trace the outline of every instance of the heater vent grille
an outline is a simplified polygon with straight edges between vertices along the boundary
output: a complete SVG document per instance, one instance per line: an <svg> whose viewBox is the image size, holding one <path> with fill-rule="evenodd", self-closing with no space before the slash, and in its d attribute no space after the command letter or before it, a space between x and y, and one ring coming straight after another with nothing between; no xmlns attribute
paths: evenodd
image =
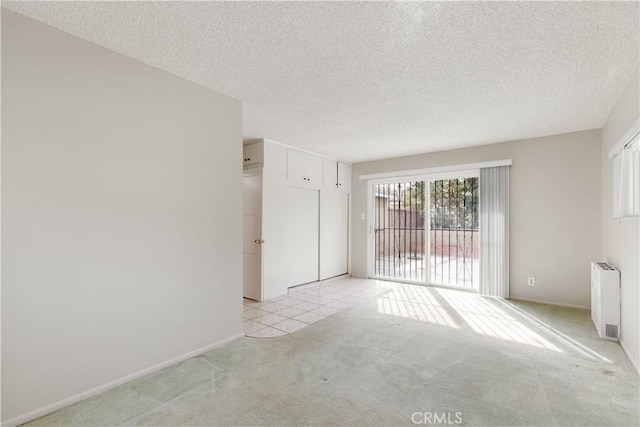
<svg viewBox="0 0 640 427"><path fill-rule="evenodd" d="M613 338L617 339L618 337L618 325L606 324L605 327L605 336L609 338Z"/></svg>

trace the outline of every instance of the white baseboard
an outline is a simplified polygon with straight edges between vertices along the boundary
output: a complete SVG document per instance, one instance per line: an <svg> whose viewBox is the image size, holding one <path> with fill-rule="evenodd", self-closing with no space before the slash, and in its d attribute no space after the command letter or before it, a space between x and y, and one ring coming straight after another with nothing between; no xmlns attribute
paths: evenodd
<svg viewBox="0 0 640 427"><path fill-rule="evenodd" d="M244 337L244 333L240 333L212 344L176 357L133 373L126 376L99 386L80 393L52 404L19 416L6 421L2 422L2 427L14 427L41 417L73 404L107 391L121 385L140 378L175 364L194 357L216 348L220 347L231 342Z"/></svg>
<svg viewBox="0 0 640 427"><path fill-rule="evenodd" d="M620 345L627 358L638 374L640 374L640 370L638 365L637 362L632 359L631 355L626 346L624 341L621 339L619 342Z"/></svg>
<svg viewBox="0 0 640 427"><path fill-rule="evenodd" d="M288 288L288 294L292 294L301 291L306 290L335 281L345 279L352 276L350 273L345 273L345 274L332 277L314 282L310 282L310 283L299 285Z"/></svg>
<svg viewBox="0 0 640 427"><path fill-rule="evenodd" d="M551 301L519 297L510 296L509 299L514 300L542 304L555 306L571 308L585 309L590 310L591 307L578 305L562 303Z"/></svg>

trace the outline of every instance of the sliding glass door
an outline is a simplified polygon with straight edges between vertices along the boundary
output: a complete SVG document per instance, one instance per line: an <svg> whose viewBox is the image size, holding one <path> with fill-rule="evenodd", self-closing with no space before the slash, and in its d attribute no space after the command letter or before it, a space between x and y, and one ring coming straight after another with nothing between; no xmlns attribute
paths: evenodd
<svg viewBox="0 0 640 427"><path fill-rule="evenodd" d="M478 176L462 176L453 178L425 177L421 179L379 183L372 184L372 203L373 215L372 240L373 260L372 277L418 283L460 287L477 290L479 281Z"/></svg>

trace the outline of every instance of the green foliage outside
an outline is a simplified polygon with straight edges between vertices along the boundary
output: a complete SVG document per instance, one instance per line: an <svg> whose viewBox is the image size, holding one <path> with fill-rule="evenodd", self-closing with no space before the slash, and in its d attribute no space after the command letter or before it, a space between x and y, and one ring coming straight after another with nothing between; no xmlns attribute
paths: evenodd
<svg viewBox="0 0 640 427"><path fill-rule="evenodd" d="M431 229L450 228L454 229L458 228L473 229L478 229L478 178L473 178L430 181L430 207ZM408 184L401 193L401 204L402 208L419 212L422 219L424 219L425 205L424 181L416 181Z"/></svg>
<svg viewBox="0 0 640 427"><path fill-rule="evenodd" d="M478 178L474 178L443 180L439 180L431 182L430 187L431 207L430 205L431 224L431 228L451 228L478 229Z"/></svg>

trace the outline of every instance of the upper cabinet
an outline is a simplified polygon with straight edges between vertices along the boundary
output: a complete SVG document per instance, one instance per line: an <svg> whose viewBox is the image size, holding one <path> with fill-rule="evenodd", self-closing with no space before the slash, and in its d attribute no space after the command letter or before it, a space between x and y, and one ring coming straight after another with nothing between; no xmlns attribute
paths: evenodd
<svg viewBox="0 0 640 427"><path fill-rule="evenodd" d="M338 187L337 185L338 190L346 192L350 192L351 180L351 165L341 162L337 162L337 166L338 176L337 181Z"/></svg>
<svg viewBox="0 0 640 427"><path fill-rule="evenodd" d="M324 189L329 190L336 190L338 187L338 176L337 163L335 160L323 159L324 179Z"/></svg>
<svg viewBox="0 0 640 427"><path fill-rule="evenodd" d="M246 166L262 163L263 159L263 142L253 142L243 146L243 165Z"/></svg>
<svg viewBox="0 0 640 427"><path fill-rule="evenodd" d="M324 188L327 190L336 190L346 192L350 192L351 172L351 168L349 164L332 160L325 159L323 162L324 174Z"/></svg>
<svg viewBox="0 0 640 427"><path fill-rule="evenodd" d="M321 158L310 154L295 150L288 149L287 172L287 177L289 185L298 187L314 189L320 189L323 184L323 162Z"/></svg>

